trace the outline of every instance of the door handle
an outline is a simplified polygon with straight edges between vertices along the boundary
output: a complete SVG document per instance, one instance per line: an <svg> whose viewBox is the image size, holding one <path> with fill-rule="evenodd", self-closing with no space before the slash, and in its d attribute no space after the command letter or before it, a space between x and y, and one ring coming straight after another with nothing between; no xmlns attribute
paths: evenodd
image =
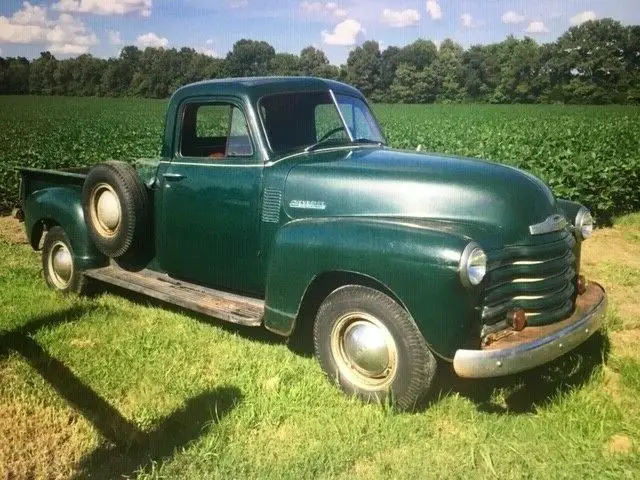
<svg viewBox="0 0 640 480"><path fill-rule="evenodd" d="M184 178L184 175L177 173L164 173L162 177L169 181L175 181Z"/></svg>

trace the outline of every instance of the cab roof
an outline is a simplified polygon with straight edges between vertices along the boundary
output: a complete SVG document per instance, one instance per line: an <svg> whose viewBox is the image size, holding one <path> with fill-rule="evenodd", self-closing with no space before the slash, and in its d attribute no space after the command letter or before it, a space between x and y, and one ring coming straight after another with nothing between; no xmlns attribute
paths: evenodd
<svg viewBox="0 0 640 480"><path fill-rule="evenodd" d="M245 97L252 103L257 102L261 97L277 93L311 91L323 91L330 90L363 98L362 94L355 88L337 81L313 77L245 77L241 78L214 79L198 82L186 85L178 89L172 96L171 101L181 100L188 97L214 95L229 95Z"/></svg>

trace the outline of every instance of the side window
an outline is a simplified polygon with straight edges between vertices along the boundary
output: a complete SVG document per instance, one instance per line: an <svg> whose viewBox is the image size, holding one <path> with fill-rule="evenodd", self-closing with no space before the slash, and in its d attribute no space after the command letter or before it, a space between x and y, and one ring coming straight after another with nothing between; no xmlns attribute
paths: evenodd
<svg viewBox="0 0 640 480"><path fill-rule="evenodd" d="M214 160L235 157L253 156L253 149L245 117L241 109L231 104L225 103L194 103L185 105L183 115L180 147L182 156L204 158Z"/></svg>

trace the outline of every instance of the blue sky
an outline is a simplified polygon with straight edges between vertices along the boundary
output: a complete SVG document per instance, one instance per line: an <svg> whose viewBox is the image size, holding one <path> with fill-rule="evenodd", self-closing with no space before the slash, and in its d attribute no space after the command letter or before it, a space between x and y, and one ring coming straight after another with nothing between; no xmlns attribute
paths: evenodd
<svg viewBox="0 0 640 480"><path fill-rule="evenodd" d="M312 45L324 50L332 63L344 63L350 50L367 39L380 41L382 48L392 45L402 46L419 38L431 39L437 43L446 38L452 38L466 47L472 44L500 41L510 34L520 37L530 36L541 42L553 41L571 26L589 19L611 17L625 24L640 24L640 0L369 0L308 1L291 0L34 0L27 2L17 0L0 0L0 55L34 57L44 50L50 50L58 57L63 58L88 52L101 57L117 56L123 45L177 47L187 46L214 56L225 56L235 41L244 38L268 41L277 51L297 53L306 46Z"/></svg>

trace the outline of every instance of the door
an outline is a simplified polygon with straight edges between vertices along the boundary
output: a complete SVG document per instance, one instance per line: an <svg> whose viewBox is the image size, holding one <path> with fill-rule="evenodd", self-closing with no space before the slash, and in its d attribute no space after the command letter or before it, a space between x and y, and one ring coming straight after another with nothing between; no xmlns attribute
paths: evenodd
<svg viewBox="0 0 640 480"><path fill-rule="evenodd" d="M159 173L162 210L158 217L162 223L155 228L162 233L157 255L161 268L173 277L208 286L248 293L261 293L259 253L259 204L263 166L251 136L242 104L238 99L212 99L187 100L179 109L174 157Z"/></svg>

